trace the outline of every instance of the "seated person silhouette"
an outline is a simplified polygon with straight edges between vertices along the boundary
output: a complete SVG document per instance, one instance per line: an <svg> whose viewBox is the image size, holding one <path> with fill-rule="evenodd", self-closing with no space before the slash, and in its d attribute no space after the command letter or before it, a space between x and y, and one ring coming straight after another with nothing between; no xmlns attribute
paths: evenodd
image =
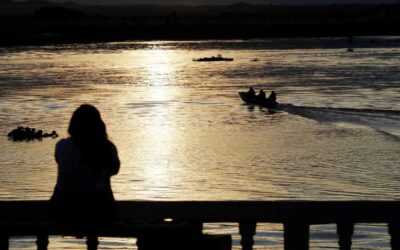
<svg viewBox="0 0 400 250"><path fill-rule="evenodd" d="M250 87L248 92L249 96L254 97L256 94L254 89L252 88L254 87Z"/></svg>
<svg viewBox="0 0 400 250"><path fill-rule="evenodd" d="M258 95L258 98L262 99L266 99L266 96L265 92L261 89Z"/></svg>
<svg viewBox="0 0 400 250"><path fill-rule="evenodd" d="M271 103L275 103L276 101L276 93L273 91L272 91L268 98L269 102Z"/></svg>
<svg viewBox="0 0 400 250"><path fill-rule="evenodd" d="M70 122L68 130L70 137L61 140L56 144L55 153L55 157L58 167L58 171L57 180L51 200L52 215L60 222L71 223L77 221L80 223L102 221L112 217L115 209L115 202L110 182L110 177L118 173L120 167L120 163L116 147L107 137L106 127L101 118L99 111L93 106L85 104L79 107L73 114Z"/></svg>

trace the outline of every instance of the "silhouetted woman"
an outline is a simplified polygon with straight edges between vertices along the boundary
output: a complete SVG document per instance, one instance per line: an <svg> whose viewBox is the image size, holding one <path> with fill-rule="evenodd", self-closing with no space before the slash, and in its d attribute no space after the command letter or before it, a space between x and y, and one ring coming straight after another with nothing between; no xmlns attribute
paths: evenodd
<svg viewBox="0 0 400 250"><path fill-rule="evenodd" d="M55 158L58 165L58 172L57 181L51 201L53 206L53 213L59 219L64 220L76 219L80 221L106 219L112 216L115 202L111 188L110 181L110 177L117 174L119 170L120 164L116 147L108 138L105 125L98 110L94 106L83 104L73 113L68 130L70 137L59 141L56 146L55 153Z"/></svg>

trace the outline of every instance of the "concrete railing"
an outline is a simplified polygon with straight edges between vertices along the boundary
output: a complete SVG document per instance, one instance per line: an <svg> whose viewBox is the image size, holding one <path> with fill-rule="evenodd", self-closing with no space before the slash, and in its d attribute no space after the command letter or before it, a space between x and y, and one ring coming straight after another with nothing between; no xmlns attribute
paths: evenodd
<svg viewBox="0 0 400 250"><path fill-rule="evenodd" d="M239 224L242 249L251 250L254 244L253 237L256 233L256 222L271 223L280 223L284 225L284 250L304 250L309 249L309 226L316 224L336 224L340 250L351 249L353 232L355 223L388 223L388 232L392 238L390 242L392 249L400 250L400 202L394 201L117 201L117 212L112 222L105 225L97 225L89 229L80 227L66 227L50 221L48 209L49 201L0 201L0 249L8 249L8 239L12 236L37 236L37 249L47 249L48 235L88 235L88 249L97 249L97 236L134 237L151 237L154 231L164 233L175 232L180 228L186 230L183 225L199 225L201 230L202 223L234 222Z"/></svg>

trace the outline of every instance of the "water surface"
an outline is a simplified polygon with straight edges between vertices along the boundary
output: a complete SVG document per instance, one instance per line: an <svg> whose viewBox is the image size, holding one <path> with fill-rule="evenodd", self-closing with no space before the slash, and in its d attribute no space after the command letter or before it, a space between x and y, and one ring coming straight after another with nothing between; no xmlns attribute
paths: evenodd
<svg viewBox="0 0 400 250"><path fill-rule="evenodd" d="M5 134L17 126L30 126L50 131L56 129L62 138L68 136L66 132L71 114L81 103L90 103L99 108L107 125L109 136L118 148L122 164L120 173L112 179L114 193L118 200L273 200L284 199L318 200L396 200L400 198L400 172L398 168L400 148L400 48L397 38L378 37L374 38L355 38L354 52L348 53L343 39L291 39L216 41L173 41L106 43L6 48L0 49L0 135L0 172L0 196L1 200L49 199L57 177L53 153L56 140L9 142ZM236 92L247 90L249 86L277 92L280 108L273 110L243 104ZM365 227L361 230L360 245L365 248L387 247L386 234L380 227ZM281 227L261 226L260 235L267 234L268 249L281 248ZM218 55L235 58L233 62L193 63L192 58ZM324 248L331 245L324 240L336 241L324 226L316 236L315 247ZM216 230L236 230L235 226L227 229L219 225ZM111 245L126 244L111 239ZM259 244L266 240L258 239Z"/></svg>

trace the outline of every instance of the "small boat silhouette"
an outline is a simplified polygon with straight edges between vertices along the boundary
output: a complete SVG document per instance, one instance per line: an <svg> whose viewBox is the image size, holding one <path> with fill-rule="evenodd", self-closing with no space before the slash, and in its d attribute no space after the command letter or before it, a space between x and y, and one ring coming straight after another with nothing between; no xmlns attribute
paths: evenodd
<svg viewBox="0 0 400 250"><path fill-rule="evenodd" d="M274 108L279 104L275 101L271 100L267 98L262 98L258 97L260 96L252 95L248 92L240 92L238 93L241 99L247 104L255 104L268 108Z"/></svg>
<svg viewBox="0 0 400 250"><path fill-rule="evenodd" d="M231 58L227 58L223 57L219 54L220 55L210 57L196 58L193 59L193 61L198 62L206 62L223 61L232 61L235 59Z"/></svg>

